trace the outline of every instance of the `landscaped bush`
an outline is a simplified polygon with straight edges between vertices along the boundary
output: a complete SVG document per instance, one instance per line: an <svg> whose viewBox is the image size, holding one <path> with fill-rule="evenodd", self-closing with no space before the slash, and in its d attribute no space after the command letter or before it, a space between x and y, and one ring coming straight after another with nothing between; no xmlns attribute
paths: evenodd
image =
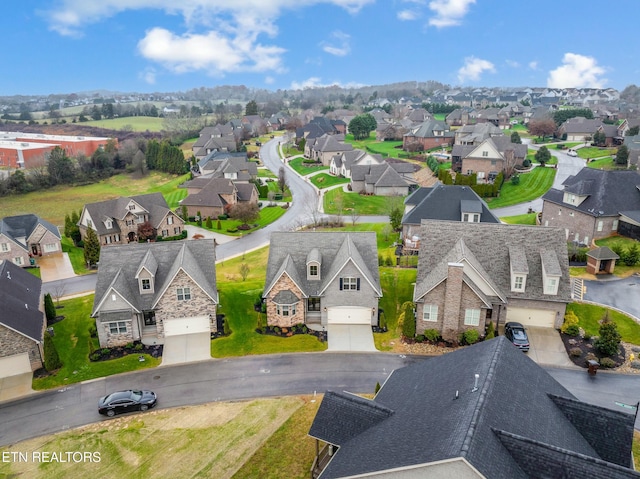
<svg viewBox="0 0 640 479"><path fill-rule="evenodd" d="M607 313L602 321L599 331L599 336L593 345L603 354L609 356L617 354L620 347L621 336L617 328L616 323L610 320Z"/></svg>
<svg viewBox="0 0 640 479"><path fill-rule="evenodd" d="M488 339L493 339L495 336L495 331L494 327L493 322L490 321L487 327L485 338Z"/></svg>
<svg viewBox="0 0 640 479"><path fill-rule="evenodd" d="M565 315L563 324L561 327L561 331L567 335L567 329L574 326L578 329L579 319L576 314L572 311L567 311ZM570 334L574 336L579 334L579 330L574 334Z"/></svg>
<svg viewBox="0 0 640 479"><path fill-rule="evenodd" d="M616 366L616 364L614 360L610 358L606 357L600 359L600 366L604 368L612 368Z"/></svg>
<svg viewBox="0 0 640 479"><path fill-rule="evenodd" d="M49 332L44 332L44 366L46 370L50 372L58 369L62 367L62 363L59 356Z"/></svg>
<svg viewBox="0 0 640 479"><path fill-rule="evenodd" d="M581 348L577 347L573 347L575 348L571 348L569 352L572 357L579 357L582 355L582 351Z"/></svg>
<svg viewBox="0 0 640 479"><path fill-rule="evenodd" d="M523 162L523 167L527 168L531 166L531 161L529 159L525 159Z"/></svg>
<svg viewBox="0 0 640 479"><path fill-rule="evenodd" d="M440 333L438 330L434 329L428 329L424 331L424 335L426 339L432 342L436 342L440 340L441 338Z"/></svg>
<svg viewBox="0 0 640 479"><path fill-rule="evenodd" d="M578 336L580 333L579 326L577 325L570 325L565 328L563 332L566 334L570 336Z"/></svg>
<svg viewBox="0 0 640 479"><path fill-rule="evenodd" d="M518 175L513 175L511 178L511 183L514 185L519 185L520 183L520 176Z"/></svg>
<svg viewBox="0 0 640 479"><path fill-rule="evenodd" d="M424 335L420 335L416 336L416 342L420 343L424 342L426 338L425 337Z"/></svg>
<svg viewBox="0 0 640 479"><path fill-rule="evenodd" d="M464 343L470 345L474 344L478 341L479 337L479 334L477 330L473 329L466 330L463 334Z"/></svg>
<svg viewBox="0 0 640 479"><path fill-rule="evenodd" d="M228 219L229 216L226 214L221 214L223 215L219 215L218 218L220 220L224 220Z"/></svg>

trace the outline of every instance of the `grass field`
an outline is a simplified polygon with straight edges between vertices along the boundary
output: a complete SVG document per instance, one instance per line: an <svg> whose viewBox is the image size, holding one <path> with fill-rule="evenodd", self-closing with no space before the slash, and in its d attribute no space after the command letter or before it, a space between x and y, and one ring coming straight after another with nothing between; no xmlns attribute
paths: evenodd
<svg viewBox="0 0 640 479"><path fill-rule="evenodd" d="M337 206L341 200L343 204L342 213L345 218L351 215L354 208L358 215L383 215L388 214L389 206L391 198L382 196L367 196L352 192L345 192L340 188L328 190L324 196L324 212L330 214L339 214Z"/></svg>
<svg viewBox="0 0 640 479"><path fill-rule="evenodd" d="M599 335L600 322L607 313L609 318L617 324L618 330L623 341L633 344L640 345L640 325L628 316L613 310L600 306L578 303L571 303L567 305L567 311L573 311L579 319L579 326L583 328L585 332L595 336Z"/></svg>
<svg viewBox="0 0 640 479"><path fill-rule="evenodd" d="M163 130L164 118L137 116L134 117L127 117L110 119L106 119L95 121L95 120L79 123L81 125L96 127L115 130L129 130L139 132L149 131L152 132L159 132Z"/></svg>
<svg viewBox="0 0 640 479"><path fill-rule="evenodd" d="M295 171L300 175L305 176L312 173L325 170L329 170L329 167L318 163L318 166L307 166L307 164L303 163L304 158L300 157L292 160L288 163L294 171Z"/></svg>
<svg viewBox="0 0 640 479"><path fill-rule="evenodd" d="M581 148L576 150L579 157L584 159L597 158L603 157L610 156L616 153L617 149L615 148L584 147L586 148Z"/></svg>
<svg viewBox="0 0 640 479"><path fill-rule="evenodd" d="M536 213L531 213L529 214L524 214L515 216L505 217L501 217L500 220L506 223L511 224L532 225L536 225Z"/></svg>
<svg viewBox="0 0 640 479"><path fill-rule="evenodd" d="M614 161L612 157L608 156L607 157L601 158L587 162L587 168L599 169L610 170L614 170L618 168Z"/></svg>
<svg viewBox="0 0 640 479"><path fill-rule="evenodd" d="M287 210L279 206L266 206L260 210L260 217L252 224L259 225L249 230L243 230L234 232L230 232L227 230L235 229L242 224L242 222L232 218L222 220L212 219L212 228L207 228L204 220L201 227L212 231L217 232L231 236L242 236L270 224L285 214ZM193 221L188 223L192 225L196 225ZM220 229L216 228L220 222Z"/></svg>
<svg viewBox="0 0 640 479"><path fill-rule="evenodd" d="M351 183L349 178L338 177L325 173L319 173L321 174L314 175L310 177L311 183L320 189L328 188L335 185L346 184Z"/></svg>
<svg viewBox="0 0 640 479"><path fill-rule="evenodd" d="M91 379L158 366L161 360L145 354L145 361L141 363L138 359L139 354L132 354L119 359L96 362L89 362L91 337L88 329L95 324L95 320L90 317L94 299L94 294L72 299L60 301L61 309L57 309L57 314L65 316L63 320L55 323L53 341L63 364L62 368L53 375L43 378L34 378L33 383L33 389L48 389Z"/></svg>
<svg viewBox="0 0 640 479"><path fill-rule="evenodd" d="M509 206L533 200L541 196L551 188L555 177L556 172L556 168L544 168L538 167L533 169L530 173L520 174L520 183L514 186L510 181L506 181L502 187L498 198L486 198L489 208L495 208Z"/></svg>
<svg viewBox="0 0 640 479"><path fill-rule="evenodd" d="M121 196L139 195L147 193L160 192L165 196L170 207L174 208L178 205L177 201L183 198L187 193L185 189L179 189L178 185L187 180L189 175L176 176L157 172L153 172L143 177L137 177L125 174L120 174L94 184L80 186L66 187L60 186L26 194L3 197L0 203L0 217L33 213L55 225L64 225L64 216L74 211L81 211L85 204L111 199Z"/></svg>

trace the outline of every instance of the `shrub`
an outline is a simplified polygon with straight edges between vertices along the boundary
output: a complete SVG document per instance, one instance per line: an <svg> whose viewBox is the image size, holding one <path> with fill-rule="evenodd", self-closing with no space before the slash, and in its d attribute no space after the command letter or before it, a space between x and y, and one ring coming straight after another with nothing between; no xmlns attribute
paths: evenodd
<svg viewBox="0 0 640 479"><path fill-rule="evenodd" d="M570 336L578 336L580 332L579 327L576 325L571 325L567 327L566 327L564 331L563 330L564 334L566 334Z"/></svg>
<svg viewBox="0 0 640 479"><path fill-rule="evenodd" d="M416 331L416 324L413 306L413 303L407 301L404 305L404 317L402 331L404 336L408 338L414 338Z"/></svg>
<svg viewBox="0 0 640 479"><path fill-rule="evenodd" d="M44 306L47 323L47 325L51 325L55 320L57 315L56 310L51 294L47 293L44 297Z"/></svg>
<svg viewBox="0 0 640 479"><path fill-rule="evenodd" d="M129 342L131 343L127 343L125 346L125 349L132 349L134 347L133 343Z"/></svg>
<svg viewBox="0 0 640 479"><path fill-rule="evenodd" d="M274 333L279 334L280 332L280 328L277 326L276 325L273 329Z"/></svg>
<svg viewBox="0 0 640 479"><path fill-rule="evenodd" d="M511 181L512 185L519 185L520 183L520 176L518 175L514 175L511 177Z"/></svg>
<svg viewBox="0 0 640 479"><path fill-rule="evenodd" d="M610 320L607 313L603 319L599 331L599 337L595 342L595 347L603 354L609 356L614 355L618 353L621 339L620 333L618 332L616 323Z"/></svg>
<svg viewBox="0 0 640 479"><path fill-rule="evenodd" d="M616 367L616 364L614 360L610 358L606 357L600 359L600 366L604 368L612 368Z"/></svg>
<svg viewBox="0 0 640 479"><path fill-rule="evenodd" d="M301 329L304 334L307 334L308 332L308 327L306 325L302 325Z"/></svg>
<svg viewBox="0 0 640 479"><path fill-rule="evenodd" d="M478 331L474 329L470 329L464 332L464 341L465 343L470 345L474 344L479 340L479 336L480 336Z"/></svg>
<svg viewBox="0 0 640 479"><path fill-rule="evenodd" d="M523 167L527 168L531 166L531 161L529 159L525 159L523 162Z"/></svg>
<svg viewBox="0 0 640 479"><path fill-rule="evenodd" d="M386 266L390 267L393 266L393 259L389 256L388 255L385 259L385 266Z"/></svg>
<svg viewBox="0 0 640 479"><path fill-rule="evenodd" d="M47 371L53 371L58 369L62 367L62 363L59 356L54 343L51 336L48 332L45 332L44 337L44 366Z"/></svg>
<svg viewBox="0 0 640 479"><path fill-rule="evenodd" d="M106 355L110 354L110 352L111 352L109 348L104 348L100 350L101 354Z"/></svg>
<svg viewBox="0 0 640 479"><path fill-rule="evenodd" d="M493 324L494 323L490 321L487 327L485 338L488 339L493 339L495 336L495 330Z"/></svg>
<svg viewBox="0 0 640 479"><path fill-rule="evenodd" d="M223 214L218 216L218 220L224 220L228 219L228 215L227 214Z"/></svg>
<svg viewBox="0 0 640 479"><path fill-rule="evenodd" d="M588 352L585 358L588 361L592 360L596 360L598 359L596 355L592 352Z"/></svg>
<svg viewBox="0 0 640 479"><path fill-rule="evenodd" d="M384 266L385 262L385 258L380 254L378 256L378 265L380 266Z"/></svg>
<svg viewBox="0 0 640 479"><path fill-rule="evenodd" d="M141 351L144 347L142 343L139 343L135 345L134 348L135 351Z"/></svg>
<svg viewBox="0 0 640 479"><path fill-rule="evenodd" d="M584 340L586 341L590 341L592 337L593 336L589 333L585 332L584 335Z"/></svg>
<svg viewBox="0 0 640 479"><path fill-rule="evenodd" d="M101 356L100 352L93 352L89 357L91 361L96 361L100 360Z"/></svg>
<svg viewBox="0 0 640 479"><path fill-rule="evenodd" d="M582 354L582 350L578 347L573 347L575 348L571 348L569 352L570 356L575 357L580 357Z"/></svg>
<svg viewBox="0 0 640 479"><path fill-rule="evenodd" d="M88 330L90 335L90 337L95 338L97 337L97 329L95 324L92 324L89 328Z"/></svg>
<svg viewBox="0 0 640 479"><path fill-rule="evenodd" d="M229 327L227 319L225 318L223 321L223 334L226 336L230 335L231 333L230 327Z"/></svg>
<svg viewBox="0 0 640 479"><path fill-rule="evenodd" d="M579 319L576 314L572 311L567 311L565 315L563 324L561 327L561 331L567 335L567 329L574 326L578 329ZM579 331L574 334L570 334L574 336L580 333Z"/></svg>
<svg viewBox="0 0 640 479"><path fill-rule="evenodd" d="M428 329L424 331L424 335L426 339L432 342L436 342L440 340L441 338L440 333L438 330L434 329Z"/></svg>
<svg viewBox="0 0 640 479"><path fill-rule="evenodd" d="M425 336L423 335L419 335L417 336L416 337L416 342L421 343L425 341Z"/></svg>

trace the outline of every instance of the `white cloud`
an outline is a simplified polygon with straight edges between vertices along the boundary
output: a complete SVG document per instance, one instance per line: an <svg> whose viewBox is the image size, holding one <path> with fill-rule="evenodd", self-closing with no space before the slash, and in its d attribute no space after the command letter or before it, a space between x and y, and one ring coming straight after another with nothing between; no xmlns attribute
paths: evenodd
<svg viewBox="0 0 640 479"><path fill-rule="evenodd" d="M458 70L458 80L461 84L467 81L478 81L484 72L488 72L495 73L495 66L489 61L473 57L467 57L465 60L465 65Z"/></svg>
<svg viewBox="0 0 640 479"><path fill-rule="evenodd" d="M146 68L145 70L139 73L138 77L145 82L149 84L155 84L156 80L156 73L155 69L151 68Z"/></svg>
<svg viewBox="0 0 640 479"><path fill-rule="evenodd" d="M345 56L351 52L350 43L350 35L340 31L333 31L330 35L332 41L330 43L326 41L321 43L323 50L328 53L337 56Z"/></svg>
<svg viewBox="0 0 640 479"><path fill-rule="evenodd" d="M344 88L358 88L363 87L369 85L354 82L342 83L338 81L323 83L319 77L311 77L307 79L300 82L292 81L290 88L294 90L299 90L309 88L323 88L327 87L336 86Z"/></svg>
<svg viewBox="0 0 640 479"><path fill-rule="evenodd" d="M397 13L397 18L402 21L408 21L415 20L421 16L421 14L414 10L405 9L407 10L402 10Z"/></svg>
<svg viewBox="0 0 640 479"><path fill-rule="evenodd" d="M475 4L476 0L432 0L429 4L429 9L436 13L435 17L429 18L429 25L440 28L459 25L463 17L466 15L471 4Z"/></svg>
<svg viewBox="0 0 640 479"><path fill-rule="evenodd" d="M550 71L547 81L547 86L553 88L579 88L583 87L592 88L603 88L608 80L600 77L605 74L605 68L598 66L596 59L592 57L573 53L565 53L563 60L563 64L555 69Z"/></svg>
<svg viewBox="0 0 640 479"><path fill-rule="evenodd" d="M264 80L265 84L271 85L272 84L275 82L275 78L271 76L266 76Z"/></svg>
<svg viewBox="0 0 640 479"><path fill-rule="evenodd" d="M538 62L536 61L532 61L528 63L528 67L532 70L537 70L538 68Z"/></svg>
<svg viewBox="0 0 640 479"><path fill-rule="evenodd" d="M520 67L520 63L516 61L507 59L505 61L508 66L514 68L518 68Z"/></svg>
<svg viewBox="0 0 640 479"><path fill-rule="evenodd" d="M181 32L171 31L162 27L150 28L138 43L138 49L142 56L178 73L204 69L213 74L242 71L270 71L283 72L282 59L285 49L275 45L264 44L258 41L260 34L274 38L278 32L276 21L285 10L297 9L320 4L329 4L354 13L376 0L185 0L178 2L171 0L59 0L59 8L41 13L50 24L50 29L66 36L81 36L89 26L128 10L160 10L169 15L178 15L183 18L185 30ZM344 51L344 45L328 47L336 49L333 55Z"/></svg>

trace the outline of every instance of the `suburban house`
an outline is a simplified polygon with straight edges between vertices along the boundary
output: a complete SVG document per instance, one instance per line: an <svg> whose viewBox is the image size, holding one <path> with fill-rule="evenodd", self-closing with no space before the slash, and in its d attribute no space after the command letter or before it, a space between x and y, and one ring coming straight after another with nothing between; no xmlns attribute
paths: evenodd
<svg viewBox="0 0 640 479"><path fill-rule="evenodd" d="M247 182L257 177L257 163L254 161L249 161L246 153L232 152L220 152L214 151L206 156L198 162L197 170L200 175L208 177L222 177L236 181L242 181Z"/></svg>
<svg viewBox="0 0 640 479"><path fill-rule="evenodd" d="M586 141L593 138L593 136L603 124L601 120L597 119L587 119L583 117L575 117L567 120L558 128L558 136L564 138L568 141Z"/></svg>
<svg viewBox="0 0 640 479"><path fill-rule="evenodd" d="M534 226L423 220L421 229L418 268L413 300L416 304L416 333L423 334L426 329L436 329L445 341L457 341L459 334L469 329L476 329L482 337L489 322L493 322L496 330L507 321L516 321L528 326L559 328L563 322L566 306L571 299L567 244L564 233L561 229Z"/></svg>
<svg viewBox="0 0 640 479"><path fill-rule="evenodd" d="M500 223L499 219L490 211L486 203L468 186L438 184L433 187L420 187L404 200L405 208L402 223L402 254L417 254L420 249L421 239L420 234L422 226L422 220L439 220L448 221Z"/></svg>
<svg viewBox="0 0 640 479"><path fill-rule="evenodd" d="M351 171L351 189L355 192L380 196L405 196L409 193L410 183L396 169L396 168L413 173L413 166L407 163L389 163L385 162L381 164L357 165L352 166ZM411 184L416 184L412 180Z"/></svg>
<svg viewBox="0 0 640 479"><path fill-rule="evenodd" d="M304 156L322 164L325 166L329 166L333 156L341 153L353 150L353 146L349 144L344 143L342 135L326 135L310 140L306 141Z"/></svg>
<svg viewBox="0 0 640 479"><path fill-rule="evenodd" d="M21 267L26 267L30 265L30 258L45 256L62 252L61 237L57 227L33 214L27 214L7 217L0 219L0 260L8 260Z"/></svg>
<svg viewBox="0 0 640 479"><path fill-rule="evenodd" d="M161 192L150 194L119 198L99 202L86 204L83 208L78 225L83 241L86 237L87 231L90 227L95 231L102 246L121 244L134 243L138 241L138 226L149 221L159 236L166 237L180 235L184 228L184 220L170 210Z"/></svg>
<svg viewBox="0 0 640 479"><path fill-rule="evenodd" d="M402 141L403 136L405 135L414 124L410 119L406 118L399 120L391 119L388 121L378 121L376 129L376 141Z"/></svg>
<svg viewBox="0 0 640 479"><path fill-rule="evenodd" d="M181 200L180 205L186 207L188 216L195 216L199 214L202 218L215 218L228 212L234 206L239 203L247 203L258 204L258 191L253 183L241 182L236 182L232 180L218 177L210 178L198 177L182 184L181 187L187 188L189 192L188 196Z"/></svg>
<svg viewBox="0 0 640 479"><path fill-rule="evenodd" d="M461 126L475 123L476 114L475 110L469 107L455 109L445 117L445 121L447 125L452 126Z"/></svg>
<svg viewBox="0 0 640 479"><path fill-rule="evenodd" d="M352 149L354 150L344 151L332 156L330 163L330 173L336 176L341 176L347 178L351 178L351 168L355 165L375 165L383 164L384 160L381 155L367 153L366 151L358 149Z"/></svg>
<svg viewBox="0 0 640 479"><path fill-rule="evenodd" d="M269 133L273 130L272 126L268 119L263 118L259 115L244 115L241 120L245 130L246 130L251 137L257 137L257 136Z"/></svg>
<svg viewBox="0 0 640 479"><path fill-rule="evenodd" d="M317 454L313 464L311 477L315 479L360 478L453 478L460 479L501 478L518 479L541 478L575 478L628 479L640 477L633 469L632 445L635 415L620 409L611 409L580 401L547 372L510 343L504 335L454 352L420 361L392 372L372 400L342 391L326 391L308 434L316 440Z"/></svg>
<svg viewBox="0 0 640 479"><path fill-rule="evenodd" d="M510 114L508 111L504 111L498 108L485 108L487 109L478 110L476 113L476 123L490 123L499 128L504 129L510 128Z"/></svg>
<svg viewBox="0 0 640 479"><path fill-rule="evenodd" d="M627 146L629 153L628 166L633 166L637 168L638 165L640 165L640 135L636 135L632 136L624 136L623 144Z"/></svg>
<svg viewBox="0 0 640 479"><path fill-rule="evenodd" d="M0 260L0 317L0 377L7 372L12 373L29 373L43 367L43 336L46 323L41 308L41 291L42 281L37 277L24 270L10 261Z"/></svg>
<svg viewBox="0 0 640 479"><path fill-rule="evenodd" d="M475 173L477 178L478 182L492 182L500 172L510 175L516 165L521 165L526 158L527 152L527 145L523 144L512 143L509 136L493 136L486 139L477 145L454 145L452 152L452 170L468 175Z"/></svg>
<svg viewBox="0 0 640 479"><path fill-rule="evenodd" d="M206 127L201 130L198 138L192 146L192 151L195 158L199 160L214 152L235 152L237 147L236 144L236 139L232 126L217 125L216 126Z"/></svg>
<svg viewBox="0 0 640 479"><path fill-rule="evenodd" d="M271 236L263 300L266 304L267 322L270 326L288 327L302 323L317 327L341 324L378 325L378 301L382 294L378 266L376 235L372 232L273 232Z"/></svg>
<svg viewBox="0 0 640 479"><path fill-rule="evenodd" d="M503 130L491 123L478 123L480 124L465 125L458 129L454 133L454 145L460 145L471 146L478 145L488 138L499 136L500 137L504 136Z"/></svg>
<svg viewBox="0 0 640 479"><path fill-rule="evenodd" d="M423 123L413 128L403 136L403 150L408 151L423 151L442 146L448 146L453 143L454 133L449 130L449 126L445 122L434 120L428 120Z"/></svg>
<svg viewBox="0 0 640 479"><path fill-rule="evenodd" d="M628 170L618 171L593 169L584 167L578 174L568 177L563 183L563 190L553 188L543 195L543 203L541 224L564 229L567 240L590 246L590 241L618 234L640 240L640 176L636 171Z"/></svg>
<svg viewBox="0 0 640 479"><path fill-rule="evenodd" d="M100 262L91 317L95 318L98 335L101 347L122 346L135 341L141 341L145 344L164 344L166 337L185 334L217 331L216 311L219 302L216 284L215 263L215 240L202 239L176 242L143 243L127 246L116 246L101 249Z"/></svg>

